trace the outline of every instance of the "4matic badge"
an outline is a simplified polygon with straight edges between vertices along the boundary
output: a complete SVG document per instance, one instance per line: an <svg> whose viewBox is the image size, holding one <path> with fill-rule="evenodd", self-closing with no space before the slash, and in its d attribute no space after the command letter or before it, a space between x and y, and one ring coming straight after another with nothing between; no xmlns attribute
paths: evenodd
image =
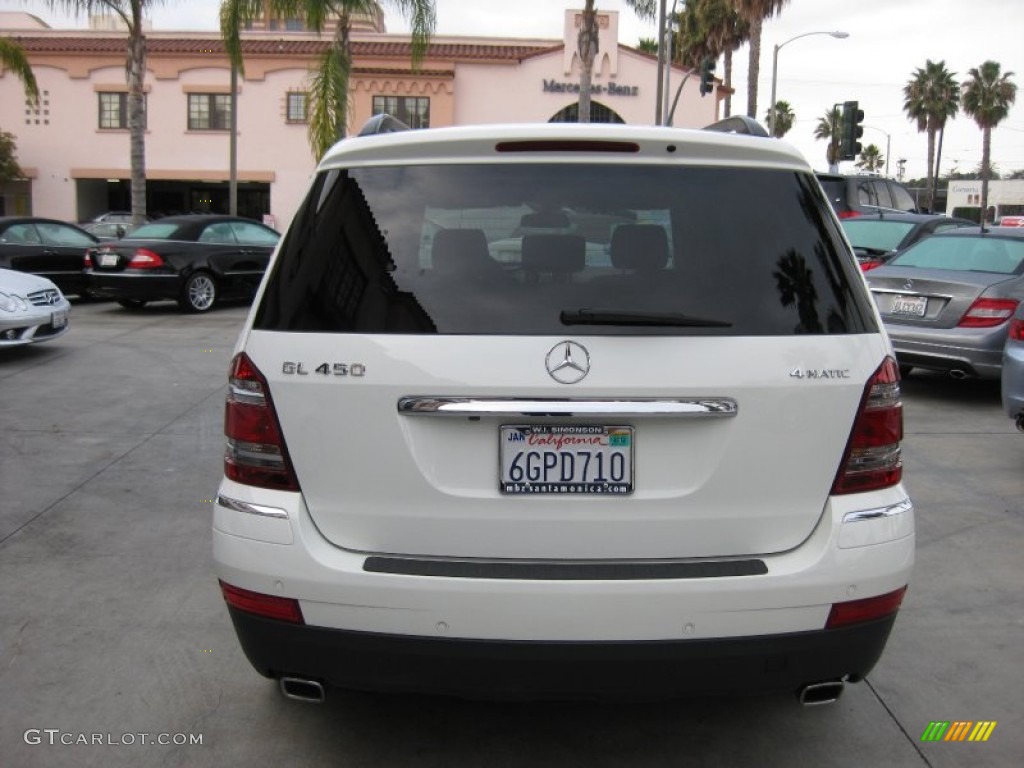
<svg viewBox="0 0 1024 768"><path fill-rule="evenodd" d="M790 372L789 376L793 378L814 380L825 379L850 379L850 369L818 369L796 368Z"/></svg>

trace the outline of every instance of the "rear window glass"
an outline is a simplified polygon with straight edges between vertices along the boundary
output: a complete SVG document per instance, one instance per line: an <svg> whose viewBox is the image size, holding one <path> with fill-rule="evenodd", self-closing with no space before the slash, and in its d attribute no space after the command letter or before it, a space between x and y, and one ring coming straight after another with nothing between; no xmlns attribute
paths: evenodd
<svg viewBox="0 0 1024 768"><path fill-rule="evenodd" d="M253 324L258 329L322 332L458 334L615 334L779 335L865 332L875 327L858 274L812 176L784 171L615 165L505 163L482 165L429 165L361 168L320 173L291 227L273 267Z"/></svg>
<svg viewBox="0 0 1024 768"><path fill-rule="evenodd" d="M125 239L170 239L178 230L178 225L171 223L154 223L150 224L145 224L127 234Z"/></svg>
<svg viewBox="0 0 1024 768"><path fill-rule="evenodd" d="M864 220L860 219L845 219L841 223L851 243L855 247L885 250L894 250L915 224L908 222Z"/></svg>
<svg viewBox="0 0 1024 768"><path fill-rule="evenodd" d="M963 237L959 236L939 237L934 236L913 246L888 263L892 266L937 269L956 271L972 271L1011 274L1020 274L1024 268L1024 239L1007 239L992 237Z"/></svg>

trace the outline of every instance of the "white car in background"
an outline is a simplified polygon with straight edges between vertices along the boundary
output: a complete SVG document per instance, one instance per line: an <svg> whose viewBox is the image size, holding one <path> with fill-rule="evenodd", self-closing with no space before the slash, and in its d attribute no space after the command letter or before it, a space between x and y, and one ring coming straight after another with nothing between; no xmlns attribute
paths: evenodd
<svg viewBox="0 0 1024 768"><path fill-rule="evenodd" d="M292 698L321 701L327 687L447 693L477 698L667 696L792 690L806 704L828 703L871 670L886 645L914 560L914 510L901 479L902 410L897 362L848 243L808 163L785 142L720 132L618 125L545 124L431 129L349 138L329 151L272 262L234 352L227 393L225 474L213 513L213 551L221 587L241 645L253 666Z"/></svg>
<svg viewBox="0 0 1024 768"><path fill-rule="evenodd" d="M0 347L11 347L52 340L69 331L70 303L52 281L34 274L0 268Z"/></svg>

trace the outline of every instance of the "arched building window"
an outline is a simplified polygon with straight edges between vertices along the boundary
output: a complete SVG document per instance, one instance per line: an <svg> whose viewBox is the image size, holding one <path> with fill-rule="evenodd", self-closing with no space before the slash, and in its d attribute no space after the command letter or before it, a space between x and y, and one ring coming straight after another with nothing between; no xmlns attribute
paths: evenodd
<svg viewBox="0 0 1024 768"><path fill-rule="evenodd" d="M592 100L591 105L591 122L596 123L623 123L625 122L615 111L600 103ZM561 110L549 119L549 122L569 122L573 123L578 122L578 102L574 102Z"/></svg>

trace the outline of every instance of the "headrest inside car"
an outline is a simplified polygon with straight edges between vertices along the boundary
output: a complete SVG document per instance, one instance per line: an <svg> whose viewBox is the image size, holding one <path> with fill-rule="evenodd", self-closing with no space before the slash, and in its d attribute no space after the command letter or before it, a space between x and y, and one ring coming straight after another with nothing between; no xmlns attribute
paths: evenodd
<svg viewBox="0 0 1024 768"><path fill-rule="evenodd" d="M654 271L664 269L668 262L669 252L665 229L661 225L628 224L618 226L613 232L610 248L611 261L613 266L620 269L639 271Z"/></svg>
<svg viewBox="0 0 1024 768"><path fill-rule="evenodd" d="M522 236L522 264L526 272L565 274L581 271L585 265L585 239L579 235L536 234Z"/></svg>

